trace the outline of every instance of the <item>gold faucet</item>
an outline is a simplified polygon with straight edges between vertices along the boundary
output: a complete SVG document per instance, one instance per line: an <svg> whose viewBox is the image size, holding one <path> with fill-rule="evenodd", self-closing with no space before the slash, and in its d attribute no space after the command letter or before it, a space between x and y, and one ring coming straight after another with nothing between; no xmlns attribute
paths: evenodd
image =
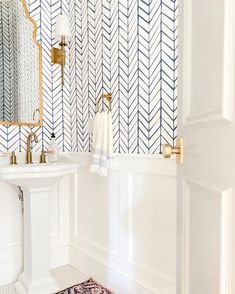
<svg viewBox="0 0 235 294"><path fill-rule="evenodd" d="M31 164L33 163L32 160L31 142L31 138L34 138L34 140L37 144L39 142L38 137L36 134L36 133L33 132L29 134L27 138L27 146L26 161L27 164Z"/></svg>

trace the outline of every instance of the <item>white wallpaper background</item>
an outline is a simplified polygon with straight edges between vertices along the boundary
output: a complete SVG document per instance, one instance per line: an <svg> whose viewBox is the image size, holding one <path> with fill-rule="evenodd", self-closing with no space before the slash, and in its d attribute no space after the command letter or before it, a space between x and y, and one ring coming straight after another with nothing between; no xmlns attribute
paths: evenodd
<svg viewBox="0 0 235 294"><path fill-rule="evenodd" d="M95 104L101 93L112 92L113 96L112 108L114 127L114 146L115 152L126 153L160 153L162 144L166 142L173 144L176 137L177 101L177 1L169 0L149 0L145 1L137 0L78 0L50 1L28 0L30 13L38 23L38 38L43 44L43 88L44 110L44 127L34 129L42 140L34 147L35 151L47 146L51 132L55 132L60 151L82 151L86 152L91 150L91 137L87 130L87 124L89 117L95 115ZM60 66L50 64L50 48L56 44L53 38L53 34L56 17L62 13L70 15L73 36L67 56L67 64L65 72L65 84L62 90L60 75ZM0 151L25 150L27 133L33 128L27 127L6 126L0 126Z"/></svg>

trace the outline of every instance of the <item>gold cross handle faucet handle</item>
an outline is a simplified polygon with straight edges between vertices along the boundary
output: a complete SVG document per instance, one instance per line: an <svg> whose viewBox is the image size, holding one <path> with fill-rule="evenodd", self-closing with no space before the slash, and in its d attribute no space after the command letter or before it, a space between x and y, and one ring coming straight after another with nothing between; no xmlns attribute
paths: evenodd
<svg viewBox="0 0 235 294"><path fill-rule="evenodd" d="M15 151L13 151L11 155L11 165L16 165L17 163L17 159Z"/></svg>
<svg viewBox="0 0 235 294"><path fill-rule="evenodd" d="M169 144L167 144L163 145L163 157L166 158L171 158L171 156L175 154L176 156L176 160L178 164L183 164L184 146L183 138L179 138L178 137L177 142L175 147L173 147Z"/></svg>
<svg viewBox="0 0 235 294"><path fill-rule="evenodd" d="M41 152L40 159L40 163L46 163L46 153L43 149Z"/></svg>

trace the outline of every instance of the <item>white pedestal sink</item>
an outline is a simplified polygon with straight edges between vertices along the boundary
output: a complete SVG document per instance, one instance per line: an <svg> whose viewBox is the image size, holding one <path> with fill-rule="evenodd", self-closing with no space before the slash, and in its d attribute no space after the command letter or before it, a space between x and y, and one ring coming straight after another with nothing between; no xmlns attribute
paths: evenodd
<svg viewBox="0 0 235 294"><path fill-rule="evenodd" d="M57 163L53 164L39 164L27 165L1 166L0 171L0 179L4 180L14 185L22 187L24 195L24 269L15 285L15 291L19 294L55 294L58 290L58 286L50 274L49 249L49 226L48 205L51 187L53 183L57 182L62 177L77 172L78 165L74 163Z"/></svg>

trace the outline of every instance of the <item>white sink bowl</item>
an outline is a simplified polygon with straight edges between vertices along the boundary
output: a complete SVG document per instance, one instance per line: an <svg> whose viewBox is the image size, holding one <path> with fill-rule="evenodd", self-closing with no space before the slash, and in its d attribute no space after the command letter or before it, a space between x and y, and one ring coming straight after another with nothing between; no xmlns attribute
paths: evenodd
<svg viewBox="0 0 235 294"><path fill-rule="evenodd" d="M50 274L49 238L49 211L48 206L51 188L53 183L57 182L63 176L72 174L77 172L78 168L78 164L63 162L62 163L46 164L37 164L1 165L0 168L0 179L6 181L12 185L21 186L24 194L24 270L19 276L17 281L15 284L15 292L18 294L52 294L58 292L58 286Z"/></svg>
<svg viewBox="0 0 235 294"><path fill-rule="evenodd" d="M62 177L77 172L78 166L76 163L64 162L60 163L56 163L36 164L26 164L10 165L6 165L0 166L0 179L4 180L12 184L17 186L28 187L37 187L37 186L41 187L42 185L47 186L52 184L58 181Z"/></svg>

